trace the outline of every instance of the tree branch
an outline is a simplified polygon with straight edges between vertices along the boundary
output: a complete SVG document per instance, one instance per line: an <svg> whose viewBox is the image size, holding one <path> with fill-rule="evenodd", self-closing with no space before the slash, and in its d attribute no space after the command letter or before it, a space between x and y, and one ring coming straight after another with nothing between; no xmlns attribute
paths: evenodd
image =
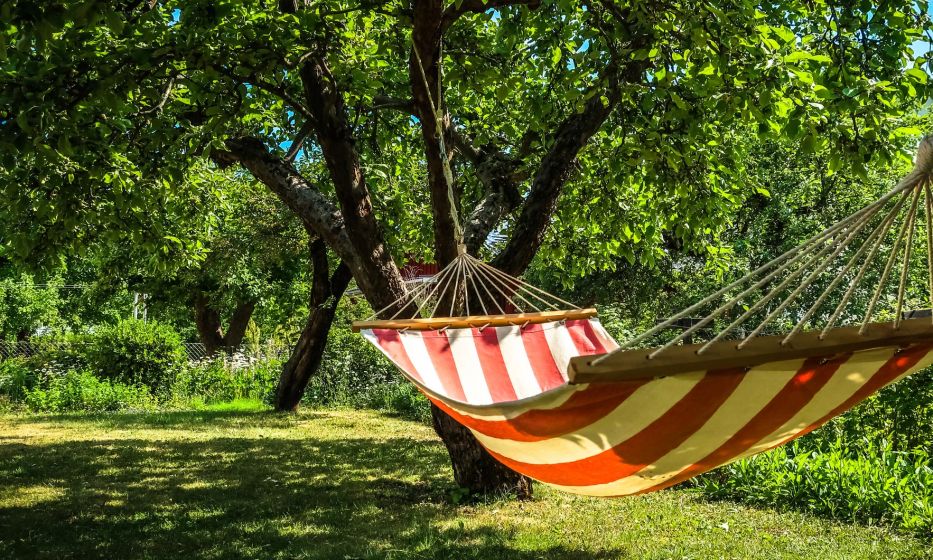
<svg viewBox="0 0 933 560"><path fill-rule="evenodd" d="M343 216L338 208L288 162L271 152L260 139L249 137L242 137L226 140L226 151L213 151L211 157L221 168L236 164L242 165L275 194L301 219L305 226L322 238L339 254L350 253L350 247Z"/></svg>
<svg viewBox="0 0 933 560"><path fill-rule="evenodd" d="M542 243L545 232L555 209L560 191L574 168L574 163L579 152L607 119L618 100L618 85L611 79L608 88L600 87L590 98L582 112L571 115L564 120L558 128L551 148L543 158L533 179L530 191L523 205L511 237L506 246L493 262L493 266L512 275L519 275L526 269ZM605 89L606 96L601 95Z"/></svg>
<svg viewBox="0 0 933 560"><path fill-rule="evenodd" d="M442 18L442 32L446 31L458 18L467 13L480 13L485 12L491 9L497 9L509 6L522 5L529 7L529 9L537 9L540 5L540 0L464 0L460 2L455 2L445 9Z"/></svg>
<svg viewBox="0 0 933 560"><path fill-rule="evenodd" d="M160 113L166 104L171 95L174 85L176 77L173 74L170 78L158 103L154 107L139 111L139 115L146 115L154 113Z"/></svg>
<svg viewBox="0 0 933 560"><path fill-rule="evenodd" d="M384 96L377 96L373 98L374 105L369 109L373 111L385 109L394 109L406 114L415 114L414 101L411 99L403 99Z"/></svg>
<svg viewBox="0 0 933 560"><path fill-rule="evenodd" d="M291 163L294 161L302 147L307 137L313 130L313 122L309 120L303 124L291 145L285 157L286 162Z"/></svg>
<svg viewBox="0 0 933 560"><path fill-rule="evenodd" d="M480 149L475 152L474 167L476 175L485 188L485 194L467 218L464 227L464 241L470 253L476 254L484 244L489 235L505 216L518 208L521 203L519 184L524 178L520 172L523 163L500 150L488 149Z"/></svg>
<svg viewBox="0 0 933 560"><path fill-rule="evenodd" d="M211 66L220 73L226 76L236 84L248 84L274 95L289 105L298 113L307 119L311 119L311 112L306 106L293 96L283 87L273 84L261 79L256 74L246 77L240 77L220 64L211 64Z"/></svg>

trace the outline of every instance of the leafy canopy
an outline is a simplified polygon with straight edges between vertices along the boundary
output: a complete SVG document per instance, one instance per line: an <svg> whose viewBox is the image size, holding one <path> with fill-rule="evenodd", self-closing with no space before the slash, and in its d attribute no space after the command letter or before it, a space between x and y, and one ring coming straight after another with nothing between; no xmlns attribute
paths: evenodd
<svg viewBox="0 0 933 560"><path fill-rule="evenodd" d="M520 197L526 197L531 173L550 147L557 124L595 96L618 99L614 112L583 152L559 200L541 256L573 276L609 266L619 257L651 265L673 244L695 248L715 247L732 213L757 189L744 177L745 154L735 136L748 127L761 136L790 138L802 152L829 151L831 171L845 165L861 172L870 164L894 158L898 138L919 132L900 123L929 97L931 62L910 47L930 30L927 2L897 3L847 2L845 8L823 1L609 1L473 2L461 0L450 5L463 13L446 28L443 56L444 105L457 131L477 149L495 151L515 160ZM253 136L283 157L311 118L299 73L307 56L323 52L344 98L376 211L396 256L428 254L432 241L419 122L405 109L411 90L408 62L411 49L412 4L399 0L381 2L311 1L294 13L283 13L274 2L230 0L123 1L61 0L40 3L12 0L0 5L0 180L2 194L0 252L23 259L35 259L62 248L76 251L99 240L126 240L181 257L198 254L201 221L187 220L193 207L215 202L202 184L210 170L206 158L232 137ZM478 203L486 189L479 170L457 155L454 160L462 216ZM334 195L314 137L303 140L296 164L320 192ZM499 236L510 236L516 217L509 213L494 229Z"/></svg>

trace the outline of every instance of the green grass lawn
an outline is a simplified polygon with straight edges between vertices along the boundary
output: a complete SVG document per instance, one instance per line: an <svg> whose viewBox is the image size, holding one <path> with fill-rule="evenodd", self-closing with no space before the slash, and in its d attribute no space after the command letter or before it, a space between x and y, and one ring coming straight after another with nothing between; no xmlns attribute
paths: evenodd
<svg viewBox="0 0 933 560"><path fill-rule="evenodd" d="M236 405L225 409L186 412L51 417L16 415L0 416L0 558L154 558L176 560L191 558L410 558L414 559L717 558L927 558L930 543L877 528L836 523L799 514L753 509L728 503L709 503L689 492L674 490L637 498L591 499L560 494L539 485L533 503L497 501L467 506L452 505L453 486L445 452L429 427L368 412L309 410L291 418Z"/></svg>

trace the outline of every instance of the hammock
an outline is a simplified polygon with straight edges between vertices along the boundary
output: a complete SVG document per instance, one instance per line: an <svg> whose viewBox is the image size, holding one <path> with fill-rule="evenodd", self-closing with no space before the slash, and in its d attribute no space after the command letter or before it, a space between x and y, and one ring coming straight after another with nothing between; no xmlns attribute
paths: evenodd
<svg viewBox="0 0 933 560"><path fill-rule="evenodd" d="M815 429L894 381L933 363L933 320L909 316L904 306L919 302L908 290L916 244L927 246L923 271L933 295L933 198L930 191L933 139L922 141L914 170L887 194L780 256L620 346L600 325L594 309L582 309L498 270L463 251L448 267L369 319L354 323L354 328L386 355L432 402L470 430L493 457L518 472L567 492L598 496L619 496L657 491L736 460L782 445ZM667 341L663 337L686 318L705 309L710 311ZM693 337L707 338L702 343L684 344ZM396 314L380 320L392 308Z"/></svg>

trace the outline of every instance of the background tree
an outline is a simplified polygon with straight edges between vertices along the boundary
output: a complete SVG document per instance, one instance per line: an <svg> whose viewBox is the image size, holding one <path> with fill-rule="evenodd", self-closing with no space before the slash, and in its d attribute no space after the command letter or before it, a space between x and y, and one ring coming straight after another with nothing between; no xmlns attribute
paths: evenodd
<svg viewBox="0 0 933 560"><path fill-rule="evenodd" d="M828 147L858 167L893 156L892 138L900 136L896 119L926 98L928 61L914 56L910 47L928 24L926 2L901 6L860 2L841 8L825 3L789 0L763 5L755 2L503 0L345 2L196 0L110 3L77 0L45 3L11 1L0 6L4 55L0 108L5 223L41 223L41 230L13 228L3 239L8 251L37 260L47 248L80 247L91 231L112 230L148 209L181 202L192 167L209 158L221 166L240 166L266 185L341 264L316 274L334 295L351 275L373 308L382 308L406 293L395 259L416 252L446 265L461 244L511 275L521 274L537 256L569 275L598 270L618 256L639 254L649 266L656 260L652 248L675 242L685 247L715 244L724 220L749 195L733 130L747 122L763 136L789 136L805 151ZM530 483L495 462L463 428L435 409L435 427L450 451L458 483L473 490L507 489L528 495ZM331 321L311 315L287 368L311 369ZM198 248L175 234L180 256ZM504 240L488 251L483 244L494 231ZM444 157L450 159L454 177L446 178Z"/></svg>
<svg viewBox="0 0 933 560"><path fill-rule="evenodd" d="M209 354L239 346L258 306L279 300L295 306L295 283L304 282L308 276L307 236L294 216L277 200L269 196L264 187L243 174L212 172L204 185L212 191L211 196L215 203L201 209L201 219L211 227L198 230L201 236L196 242L201 253L199 258L175 263L173 256L165 257L163 250L152 254L143 246L105 244L97 248L101 278L122 279L127 289L147 295L146 306L159 309L163 321L168 316L181 325L193 322L195 333ZM180 240L172 235L168 241L178 244ZM182 316L171 317L180 311Z"/></svg>
<svg viewBox="0 0 933 560"><path fill-rule="evenodd" d="M54 329L60 327L62 322L58 310L60 300L58 288L41 282L35 282L33 276L24 273L18 274L8 266L0 267L0 341L24 341L42 329Z"/></svg>

